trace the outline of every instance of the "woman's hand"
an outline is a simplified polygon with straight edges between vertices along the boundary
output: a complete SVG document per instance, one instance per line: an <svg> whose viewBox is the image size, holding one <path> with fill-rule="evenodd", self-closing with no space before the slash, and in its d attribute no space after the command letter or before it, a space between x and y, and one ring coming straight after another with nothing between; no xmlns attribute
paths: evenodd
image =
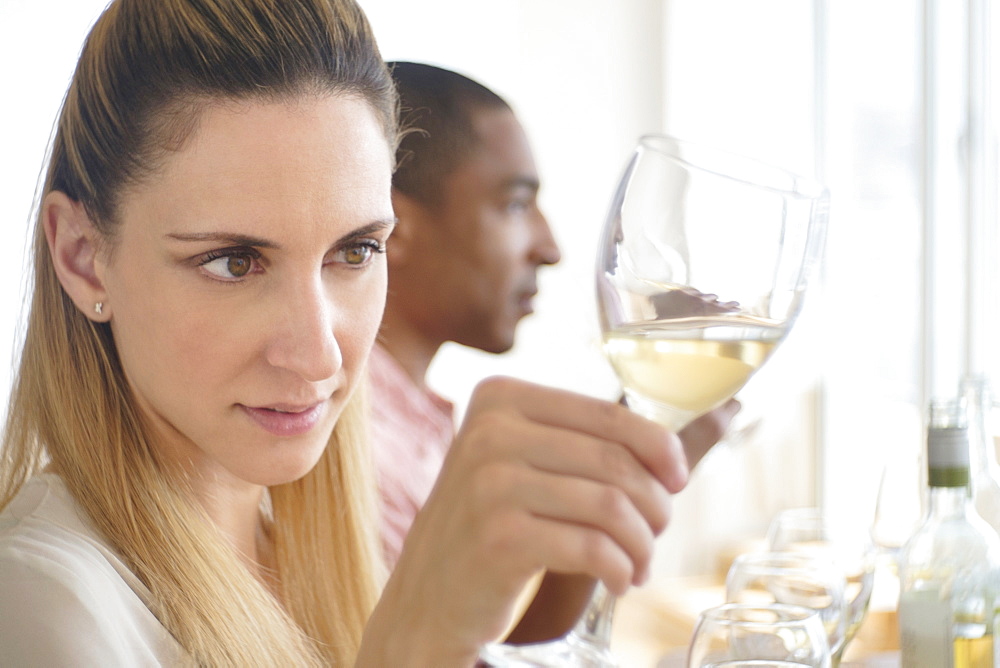
<svg viewBox="0 0 1000 668"><path fill-rule="evenodd" d="M506 638L506 642L521 643L541 642L561 637L570 631L583 612L593 591L595 582L593 578L578 574L566 574L547 572L530 604L516 626ZM723 405L696 419L678 433L682 443L689 469L694 470L700 460L725 434L732 419L742 406L736 399L731 399Z"/></svg>
<svg viewBox="0 0 1000 668"><path fill-rule="evenodd" d="M393 665L472 665L479 647L499 636L508 626L518 594L538 570L585 574L602 580L615 595L647 578L654 540L668 525L671 495L684 488L689 470L679 437L617 404L502 377L482 382L471 399L467 413L430 498L415 521L398 562L369 625L361 658Z"/></svg>

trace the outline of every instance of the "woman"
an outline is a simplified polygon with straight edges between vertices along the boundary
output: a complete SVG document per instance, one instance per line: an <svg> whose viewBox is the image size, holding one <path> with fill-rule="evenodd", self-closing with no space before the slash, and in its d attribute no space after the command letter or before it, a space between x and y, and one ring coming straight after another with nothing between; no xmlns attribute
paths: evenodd
<svg viewBox="0 0 1000 668"><path fill-rule="evenodd" d="M435 489L385 587L377 562L371 479L356 390L381 317L386 285L383 253L394 223L389 194L397 125L394 91L365 18L352 0L157 0L115 0L89 35L59 119L34 237L34 279L28 328L10 406L0 472L0 662L4 665L472 665L478 647L503 632L523 584L540 568L589 574L619 593L646 574L654 536L666 526L670 496L686 482L684 457L676 437L616 405L500 378L479 387Z"/></svg>

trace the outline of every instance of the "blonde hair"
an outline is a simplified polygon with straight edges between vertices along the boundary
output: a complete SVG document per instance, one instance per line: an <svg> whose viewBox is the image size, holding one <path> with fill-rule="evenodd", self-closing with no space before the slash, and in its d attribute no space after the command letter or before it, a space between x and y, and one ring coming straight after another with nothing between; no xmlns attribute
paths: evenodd
<svg viewBox="0 0 1000 668"><path fill-rule="evenodd" d="M302 479L269 489L272 534L284 606L253 576L186 491L184 481L161 464L123 374L109 325L93 323L74 306L56 277L41 224L37 221L33 242L33 290L19 369L15 378L0 458L0 508L5 506L27 480L50 462L98 529L151 591L157 616L199 665L344 665L354 660L368 615L375 604L380 576L370 461L363 432L364 412L359 395L347 405L317 466ZM122 189L154 174L163 157L178 149L195 128L202 103L227 99L279 99L305 94L337 94L364 98L380 117L391 151L395 148L397 126L395 93L364 14L352 0L156 0L115 0L89 34L60 115L43 193L59 190L81 203L103 237L113 246Z"/></svg>

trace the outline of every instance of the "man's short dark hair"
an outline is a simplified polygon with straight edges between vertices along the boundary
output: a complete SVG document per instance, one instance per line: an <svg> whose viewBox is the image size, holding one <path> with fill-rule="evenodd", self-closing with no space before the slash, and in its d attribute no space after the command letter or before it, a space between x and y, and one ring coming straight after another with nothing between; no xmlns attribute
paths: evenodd
<svg viewBox="0 0 1000 668"><path fill-rule="evenodd" d="M393 177L393 186L401 192L427 205L437 205L442 195L442 182L471 152L477 141L472 123L472 113L485 109L511 109L500 96L472 79L452 71L426 64L395 61L388 64L398 91L403 132L397 153L397 167Z"/></svg>

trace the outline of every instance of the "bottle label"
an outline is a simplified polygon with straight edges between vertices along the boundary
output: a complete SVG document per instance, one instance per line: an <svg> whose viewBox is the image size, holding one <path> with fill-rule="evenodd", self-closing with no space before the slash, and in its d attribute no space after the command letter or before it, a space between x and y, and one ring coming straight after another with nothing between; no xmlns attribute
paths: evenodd
<svg viewBox="0 0 1000 668"><path fill-rule="evenodd" d="M949 602L941 599L938 591L934 590L903 591L899 604L899 618L902 668L953 668L953 650L951 634L952 618Z"/></svg>

